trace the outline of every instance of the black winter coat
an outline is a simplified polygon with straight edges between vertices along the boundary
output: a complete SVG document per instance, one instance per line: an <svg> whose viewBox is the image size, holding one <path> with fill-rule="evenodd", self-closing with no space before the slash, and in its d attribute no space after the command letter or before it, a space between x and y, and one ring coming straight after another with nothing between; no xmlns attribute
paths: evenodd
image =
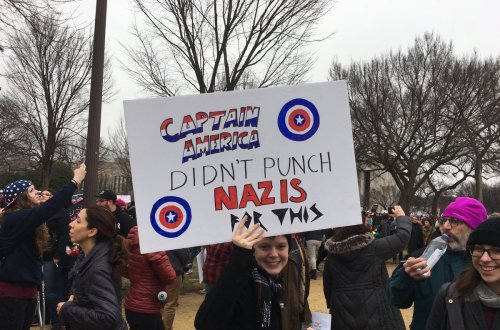
<svg viewBox="0 0 500 330"><path fill-rule="evenodd" d="M257 326L257 295L255 291L255 285L252 278L251 270L255 265L255 260L251 250L245 249L237 246L233 246L231 257L229 262L221 277L213 289L205 298L196 315L195 322L195 328L199 330L254 330L259 329L282 330L281 325L281 318L279 301L272 300L271 309L271 325L267 328L261 328Z"/></svg>
<svg viewBox="0 0 500 330"><path fill-rule="evenodd" d="M121 281L112 279L112 267L108 260L109 246L107 242L102 242L96 244L87 256L80 254L69 276L72 283L70 294L74 295L74 301L69 301L62 305L59 315L61 321L69 323L72 330L85 329L106 330L127 329L122 317L121 308Z"/></svg>
<svg viewBox="0 0 500 330"><path fill-rule="evenodd" d="M388 277L385 261L404 247L407 243L410 236L411 224L408 217L398 217L397 222L398 229L395 234L375 240L370 233L352 236L343 241L336 242L331 239L327 240L325 247L330 251L326 265L323 278L324 290L326 301L332 315L331 329L348 329L355 330L378 329L383 330L406 329L399 309L390 305L386 292Z"/></svg>
<svg viewBox="0 0 500 330"><path fill-rule="evenodd" d="M50 240L50 245L51 249L43 254L43 261L51 261L54 259L58 259L65 263L66 256L66 246L71 245L69 237L69 226L71 219L67 210L66 209L62 209L58 212L47 221L47 226L49 230Z"/></svg>
<svg viewBox="0 0 500 330"><path fill-rule="evenodd" d="M446 282L441 288L435 298L427 323L426 330L463 330L467 329L488 330L484 315L482 303L478 300L468 296L462 303L456 295L454 285ZM497 309L493 325L491 329L500 329L500 309Z"/></svg>

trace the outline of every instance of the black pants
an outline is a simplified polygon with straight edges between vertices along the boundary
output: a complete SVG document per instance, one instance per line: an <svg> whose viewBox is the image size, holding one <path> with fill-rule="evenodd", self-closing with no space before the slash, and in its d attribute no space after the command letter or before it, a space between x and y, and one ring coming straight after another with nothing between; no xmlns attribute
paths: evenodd
<svg viewBox="0 0 500 330"><path fill-rule="evenodd" d="M1 329L6 330L29 330L32 322L36 307L37 303L36 299L24 299L12 298L0 297L0 325Z"/></svg>
<svg viewBox="0 0 500 330"><path fill-rule="evenodd" d="M157 314L150 314L138 313L125 309L126 319L129 325L130 330L164 330L163 321L159 310Z"/></svg>

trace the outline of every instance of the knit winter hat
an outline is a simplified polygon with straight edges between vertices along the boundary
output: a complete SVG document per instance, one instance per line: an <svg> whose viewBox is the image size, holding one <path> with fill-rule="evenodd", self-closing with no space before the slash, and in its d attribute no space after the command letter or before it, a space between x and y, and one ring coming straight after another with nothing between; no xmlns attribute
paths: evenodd
<svg viewBox="0 0 500 330"><path fill-rule="evenodd" d="M467 244L469 246L477 244L488 244L500 247L500 217L494 217L487 220L482 223L470 234Z"/></svg>
<svg viewBox="0 0 500 330"><path fill-rule="evenodd" d="M488 216L485 208L481 202L473 198L467 197L458 197L455 201L449 204L443 212L442 217L450 217L465 221L471 229L476 229L480 223L486 220Z"/></svg>
<svg viewBox="0 0 500 330"><path fill-rule="evenodd" d="M6 185L3 193L4 199L7 204L6 208L13 202L14 202L19 195L28 189L31 184L32 184L31 181L25 180L17 180Z"/></svg>

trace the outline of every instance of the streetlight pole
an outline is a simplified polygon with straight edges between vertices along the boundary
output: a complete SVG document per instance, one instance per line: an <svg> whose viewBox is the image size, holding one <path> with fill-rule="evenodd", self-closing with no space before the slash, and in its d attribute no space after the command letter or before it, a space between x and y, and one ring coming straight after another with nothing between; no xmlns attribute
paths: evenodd
<svg viewBox="0 0 500 330"><path fill-rule="evenodd" d="M100 137L101 115L102 100L103 80L104 58L105 38L106 20L107 0L96 0L96 7L92 66L89 113L85 164L86 162L87 172L84 188L84 204L89 205L94 204L94 194L97 193L98 167Z"/></svg>

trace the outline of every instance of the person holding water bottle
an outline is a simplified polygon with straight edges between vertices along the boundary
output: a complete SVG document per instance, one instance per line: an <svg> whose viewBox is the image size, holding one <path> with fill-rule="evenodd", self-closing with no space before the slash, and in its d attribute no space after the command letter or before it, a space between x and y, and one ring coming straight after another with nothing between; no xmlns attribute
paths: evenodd
<svg viewBox="0 0 500 330"><path fill-rule="evenodd" d="M394 272L389 282L388 291L391 303L397 308L405 308L414 307L413 318L409 329L414 330L425 329L427 320L435 297L442 284L454 281L462 270L468 266L470 262L465 250L469 236L481 223L487 219L487 211L481 202L473 198L465 197L458 197L455 201L449 204L442 214L443 222L443 232L448 238L448 244L446 251L432 267L422 255L423 249L416 251L403 263ZM446 241L446 236L440 238Z"/></svg>

